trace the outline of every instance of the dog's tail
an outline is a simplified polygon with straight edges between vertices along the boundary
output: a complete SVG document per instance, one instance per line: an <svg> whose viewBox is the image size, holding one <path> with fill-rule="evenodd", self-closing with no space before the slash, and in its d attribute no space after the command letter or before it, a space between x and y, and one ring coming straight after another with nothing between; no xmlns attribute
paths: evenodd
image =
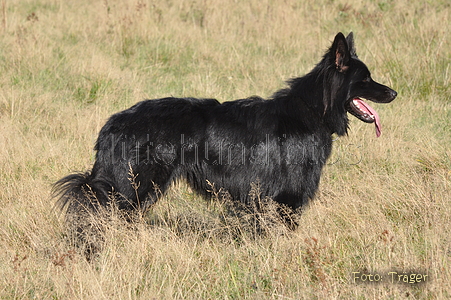
<svg viewBox="0 0 451 300"><path fill-rule="evenodd" d="M94 168L92 172L80 173L75 173L67 176L54 183L52 191L53 197L57 198L56 207L65 213L66 224L68 231L70 242L82 249L87 259L91 260L95 254L99 253L104 248L104 225L103 218L107 212L114 200L113 186L107 179L99 177L96 173Z"/></svg>
<svg viewBox="0 0 451 300"><path fill-rule="evenodd" d="M53 196L58 199L55 205L62 210L67 209L67 213L71 213L88 212L93 213L97 212L99 208L108 206L111 202L112 192L114 191L113 186L108 180L97 177L94 171L93 172L79 173L75 173L62 178L53 185L52 192Z"/></svg>

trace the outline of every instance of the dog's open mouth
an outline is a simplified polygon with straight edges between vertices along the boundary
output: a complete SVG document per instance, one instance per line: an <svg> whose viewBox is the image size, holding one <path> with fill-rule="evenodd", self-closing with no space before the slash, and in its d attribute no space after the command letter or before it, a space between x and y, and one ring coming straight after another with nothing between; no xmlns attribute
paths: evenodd
<svg viewBox="0 0 451 300"><path fill-rule="evenodd" d="M375 123L376 131L376 135L378 138L381 134L381 126L380 119L376 111L370 106L365 102L363 98L354 98L349 102L348 107L348 111L355 116L361 120L367 123Z"/></svg>

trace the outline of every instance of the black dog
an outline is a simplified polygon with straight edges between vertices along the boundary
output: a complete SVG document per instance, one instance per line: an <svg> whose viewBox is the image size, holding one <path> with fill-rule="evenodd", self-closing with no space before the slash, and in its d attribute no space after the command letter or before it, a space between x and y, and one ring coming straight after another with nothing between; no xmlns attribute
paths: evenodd
<svg viewBox="0 0 451 300"><path fill-rule="evenodd" d="M332 143L331 134L346 135L348 127L347 111L366 123L375 123L376 135L380 136L380 123L378 115L363 99L379 103L388 103L395 99L397 92L372 80L368 67L356 56L352 32L346 39L342 33L338 33L331 47L320 62L309 74L289 81L289 87L278 91L268 100L256 97L221 103L214 99L168 98L144 101L112 116L101 130L95 147L97 151L95 163L91 172L70 175L58 181L53 188L61 206L68 208L68 213L95 212L114 203L120 210L127 212L139 210L144 211L157 200L157 189L163 193L175 180L183 179L198 193L208 195L207 181L227 190L233 199L248 202L251 183L259 182L261 193L294 210L306 204L316 194L323 165L331 153Z"/></svg>

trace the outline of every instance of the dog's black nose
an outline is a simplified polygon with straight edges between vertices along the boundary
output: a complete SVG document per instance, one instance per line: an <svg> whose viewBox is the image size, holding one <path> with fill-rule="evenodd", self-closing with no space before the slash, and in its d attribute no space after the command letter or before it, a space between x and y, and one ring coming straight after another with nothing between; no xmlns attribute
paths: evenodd
<svg viewBox="0 0 451 300"><path fill-rule="evenodd" d="M393 90L390 89L389 92L390 98L391 96L394 100L396 98L397 94L397 92Z"/></svg>

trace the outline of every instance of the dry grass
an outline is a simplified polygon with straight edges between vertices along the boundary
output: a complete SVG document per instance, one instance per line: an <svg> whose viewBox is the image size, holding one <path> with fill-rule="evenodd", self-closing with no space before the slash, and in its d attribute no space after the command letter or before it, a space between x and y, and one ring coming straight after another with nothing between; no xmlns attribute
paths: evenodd
<svg viewBox="0 0 451 300"><path fill-rule="evenodd" d="M448 24L451 8L448 1L423 2L419 1L255 1L57 1L4 1L0 1L0 146L0 299L242 299L445 299L451 296L450 245L451 185L450 28ZM252 219L227 213L227 204L219 201L208 204L181 185L176 187L155 207L154 211L131 228L118 221L109 224L105 234L105 250L91 262L86 261L79 250L68 245L62 220L49 197L51 183L72 171L89 169L92 163L94 138L108 116L142 99L171 95L209 97L227 100L256 94L266 96L283 86L283 80L306 73L317 62L337 31L354 31L359 57L369 65L375 79L391 86L399 92L398 99L390 105L376 105L384 125L382 137L375 139L374 128L353 119L349 136L336 141L334 155L325 170L318 196L303 214L297 231L288 234L276 224L267 228L267 236L253 235ZM414 272L428 275L426 283L414 284L391 282L388 272ZM383 283L354 283L353 272L382 274Z"/></svg>

